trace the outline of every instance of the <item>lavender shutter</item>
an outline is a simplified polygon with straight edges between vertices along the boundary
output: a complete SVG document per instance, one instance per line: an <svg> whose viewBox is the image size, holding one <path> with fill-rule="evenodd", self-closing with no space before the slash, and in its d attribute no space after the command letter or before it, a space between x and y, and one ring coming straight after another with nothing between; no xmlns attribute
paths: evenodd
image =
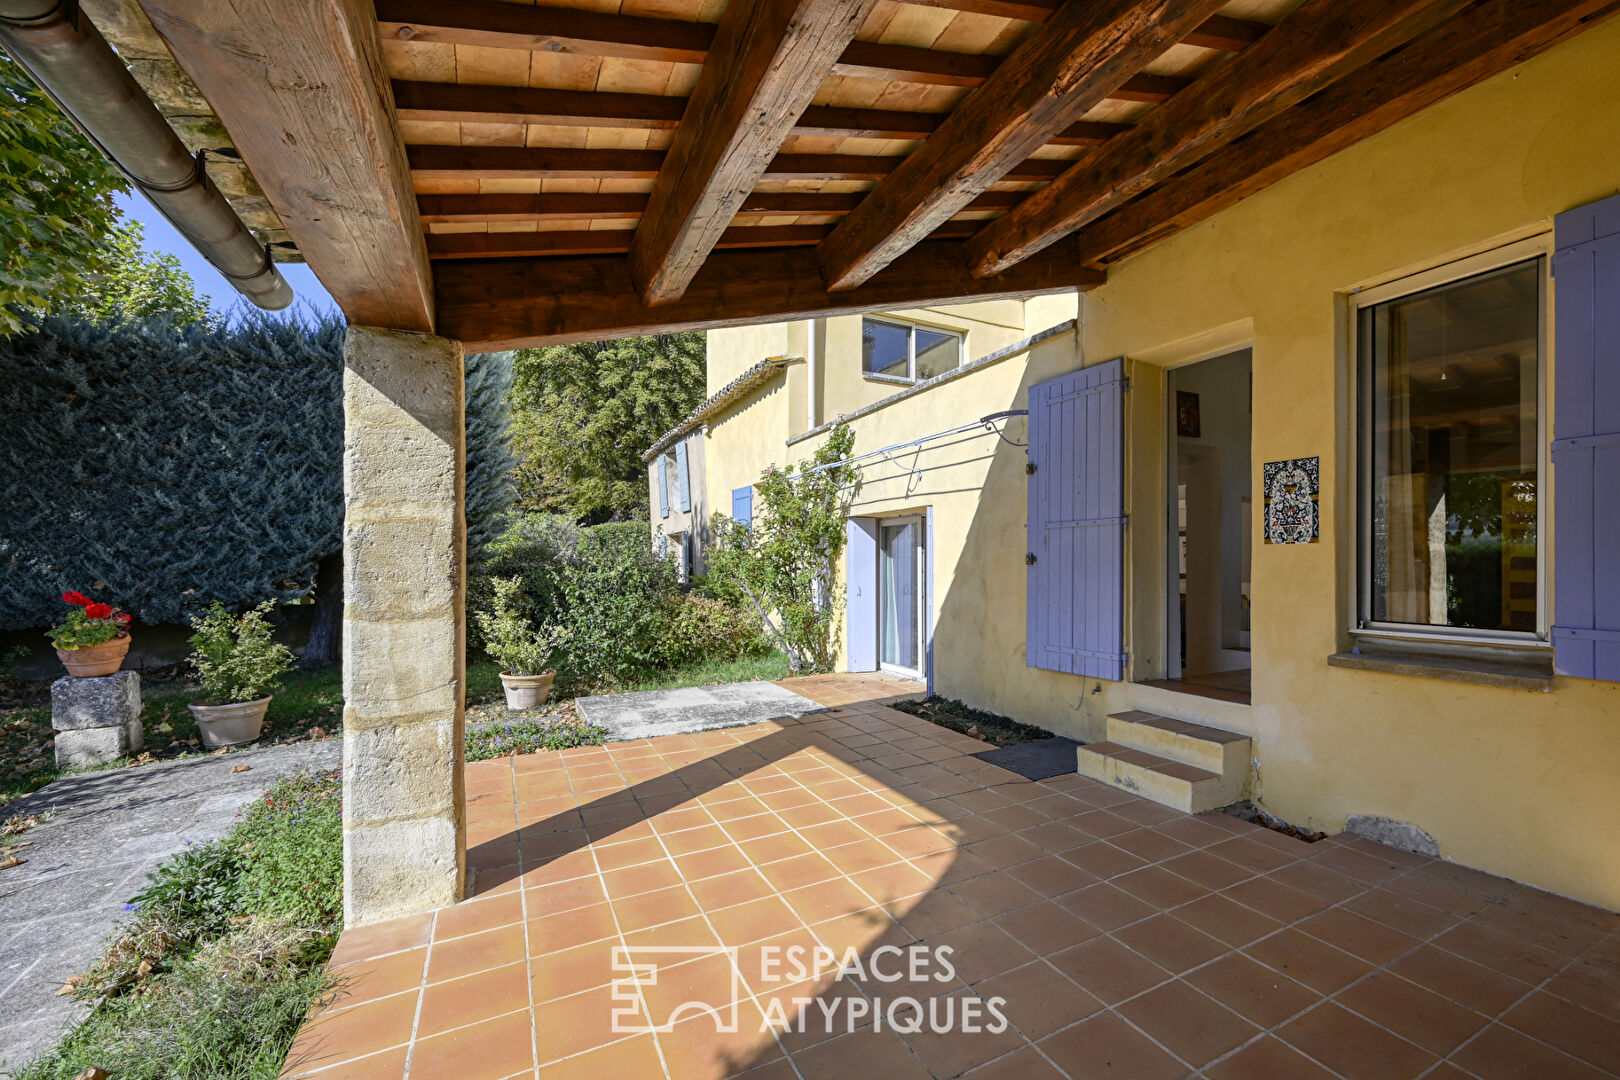
<svg viewBox="0 0 1620 1080"><path fill-rule="evenodd" d="M1029 392L1029 462L1035 468L1028 478L1028 546L1034 561L1027 566L1026 661L1027 666L1116 681L1123 679L1122 609L1123 589L1123 360L1115 359L1033 386Z"/></svg>
<svg viewBox="0 0 1620 1080"><path fill-rule="evenodd" d="M686 442L682 440L676 444L675 449L677 476L677 499L679 510L683 512L690 512L691 506L688 460L688 450Z"/></svg>
<svg viewBox="0 0 1620 1080"><path fill-rule="evenodd" d="M668 476L667 457L661 453L657 460L657 468L656 472L660 515L663 519L669 517L668 486Z"/></svg>
<svg viewBox="0 0 1620 1080"><path fill-rule="evenodd" d="M737 522L746 526L751 524L752 512L753 488L751 486L734 489L732 495L732 518Z"/></svg>
<svg viewBox="0 0 1620 1080"><path fill-rule="evenodd" d="M1612 555L1620 527L1620 195L1559 214L1555 220L1555 362L1553 468L1555 593L1552 630L1556 669L1563 675L1620 682L1620 560Z"/></svg>
<svg viewBox="0 0 1620 1080"><path fill-rule="evenodd" d="M848 669L853 672L878 670L877 559L877 521L869 518L850 518L846 524L846 607L845 634Z"/></svg>

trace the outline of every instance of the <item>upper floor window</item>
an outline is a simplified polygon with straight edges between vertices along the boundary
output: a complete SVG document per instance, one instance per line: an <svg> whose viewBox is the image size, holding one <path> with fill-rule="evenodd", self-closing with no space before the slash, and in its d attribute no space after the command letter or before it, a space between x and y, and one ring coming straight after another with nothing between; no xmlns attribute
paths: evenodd
<svg viewBox="0 0 1620 1080"><path fill-rule="evenodd" d="M963 351L963 335L958 332L941 330L884 319L866 318L862 320L863 374L909 382L921 381L944 373L961 365Z"/></svg>
<svg viewBox="0 0 1620 1080"><path fill-rule="evenodd" d="M1539 632L1542 622L1539 564L1542 439L1539 412L1544 260L1536 257L1404 295L1367 297L1358 311L1357 332L1360 396L1361 626L1387 629L1446 628L1479 632Z"/></svg>

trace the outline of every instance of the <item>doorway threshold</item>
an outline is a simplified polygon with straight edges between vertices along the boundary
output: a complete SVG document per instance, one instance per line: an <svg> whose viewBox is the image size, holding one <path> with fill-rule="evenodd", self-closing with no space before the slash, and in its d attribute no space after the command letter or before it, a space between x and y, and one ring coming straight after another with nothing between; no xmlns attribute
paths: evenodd
<svg viewBox="0 0 1620 1080"><path fill-rule="evenodd" d="M1145 680L1143 685L1244 705L1251 704L1250 668L1203 674L1188 674L1176 679Z"/></svg>

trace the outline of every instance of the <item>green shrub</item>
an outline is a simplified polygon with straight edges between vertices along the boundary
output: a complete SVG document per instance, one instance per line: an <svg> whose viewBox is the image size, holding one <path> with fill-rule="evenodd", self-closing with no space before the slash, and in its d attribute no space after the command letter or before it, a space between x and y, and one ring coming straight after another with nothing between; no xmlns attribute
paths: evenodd
<svg viewBox="0 0 1620 1080"><path fill-rule="evenodd" d="M281 782L249 808L230 837L241 857L240 904L244 913L278 917L299 925L335 929L342 923L342 844L340 771L302 773Z"/></svg>
<svg viewBox="0 0 1620 1080"><path fill-rule="evenodd" d="M214 704L254 701L274 691L278 677L293 666L295 658L289 647L274 640L272 628L266 617L274 607L274 601L267 601L237 616L232 614L216 601L206 614L192 619L191 624L196 633L188 640L194 650L189 661L203 690Z"/></svg>
<svg viewBox="0 0 1620 1080"><path fill-rule="evenodd" d="M482 632L485 651L509 673L516 675L537 675L553 667L560 649L571 636L566 628L536 608L523 589L521 577L491 579L492 593L488 610L475 611L475 618Z"/></svg>
<svg viewBox="0 0 1620 1080"><path fill-rule="evenodd" d="M708 660L730 661L745 656L761 655L772 648L756 615L737 606L693 592L685 595L674 606L668 630L667 664L686 665Z"/></svg>
<svg viewBox="0 0 1620 1080"><path fill-rule="evenodd" d="M161 912L164 918L186 928L186 934L195 938L223 932L241 910L238 886L243 867L240 851L234 844L215 842L191 847L162 865L150 875L147 887L129 902L136 910Z"/></svg>
<svg viewBox="0 0 1620 1080"><path fill-rule="evenodd" d="M601 744L605 738L605 728L587 722L558 718L540 718L491 725L469 731L466 736L466 761L480 761L517 754L526 754L546 750L559 750L577 746Z"/></svg>
<svg viewBox="0 0 1620 1080"><path fill-rule="evenodd" d="M570 685L591 686L620 682L667 665L669 612L680 592L673 563L656 557L643 534L640 546L624 542L623 533L585 531L574 556L561 563L556 574L558 596L570 634L564 669Z"/></svg>

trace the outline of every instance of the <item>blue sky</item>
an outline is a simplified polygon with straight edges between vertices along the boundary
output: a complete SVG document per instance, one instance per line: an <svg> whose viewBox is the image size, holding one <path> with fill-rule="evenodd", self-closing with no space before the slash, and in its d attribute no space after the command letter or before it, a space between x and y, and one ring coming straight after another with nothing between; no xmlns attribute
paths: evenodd
<svg viewBox="0 0 1620 1080"><path fill-rule="evenodd" d="M117 204L127 217L144 225L144 244L150 251L175 255L193 279L198 294L205 297L216 312L229 313L238 305L252 307L151 205L143 195L136 194L115 196ZM298 297L287 312L295 313L310 305L320 312L337 311L337 305L306 264L298 263L278 263L279 268Z"/></svg>

